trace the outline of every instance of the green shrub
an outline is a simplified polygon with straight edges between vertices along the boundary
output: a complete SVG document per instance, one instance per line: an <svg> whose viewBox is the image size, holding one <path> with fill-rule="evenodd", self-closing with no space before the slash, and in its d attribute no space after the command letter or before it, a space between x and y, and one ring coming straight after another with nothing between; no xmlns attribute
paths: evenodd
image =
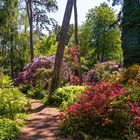
<svg viewBox="0 0 140 140"><path fill-rule="evenodd" d="M0 72L0 88L6 88L13 87L13 85L12 81L9 76L5 75L2 75L4 74Z"/></svg>
<svg viewBox="0 0 140 140"><path fill-rule="evenodd" d="M77 98L85 89L85 87L83 86L65 86L67 87L58 88L52 96L51 100L51 104L55 105L56 106L60 106L61 110L65 110L67 106L71 105L73 102L76 102ZM46 104L48 104L48 100L46 97L44 100L45 105Z"/></svg>
<svg viewBox="0 0 140 140"><path fill-rule="evenodd" d="M22 84L18 87L19 89L22 93L27 94L28 90L32 87L30 85Z"/></svg>
<svg viewBox="0 0 140 140"><path fill-rule="evenodd" d="M19 130L18 126L17 126L16 122L13 121L9 119L7 119L3 118L5 119L0 119L0 140L15 140L17 136L17 134Z"/></svg>
<svg viewBox="0 0 140 140"><path fill-rule="evenodd" d="M22 93L16 88L3 88L5 89L0 89L0 102L1 100L0 107L0 116L4 116L8 118L14 119L15 115L18 113L20 113L28 109L28 101Z"/></svg>
<svg viewBox="0 0 140 140"><path fill-rule="evenodd" d="M28 89L28 93L27 91L29 97L33 98L34 99L41 99L45 96L46 92L43 88L39 87L32 87L29 91Z"/></svg>
<svg viewBox="0 0 140 140"><path fill-rule="evenodd" d="M24 122L26 117L26 113L25 112L30 108L29 103L27 99L18 89L19 88L14 88L12 81L8 76L4 76L3 74L0 74L0 140L15 140L20 126L22 126Z"/></svg>

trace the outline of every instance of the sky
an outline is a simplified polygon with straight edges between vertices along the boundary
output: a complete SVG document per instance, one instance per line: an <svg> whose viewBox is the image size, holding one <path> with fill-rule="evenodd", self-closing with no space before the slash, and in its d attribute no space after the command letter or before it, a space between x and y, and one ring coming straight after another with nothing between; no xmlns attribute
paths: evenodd
<svg viewBox="0 0 140 140"><path fill-rule="evenodd" d="M77 0L78 17L79 26L80 25L85 21L86 12L87 13L89 9L96 7L94 6L98 6L101 4L99 3L107 2L107 0ZM52 14L51 13L51 17L53 17L58 23L60 26L62 23L62 22L64 14L67 1L68 0L57 0L58 8L59 8L57 12ZM72 13L71 22L72 24L74 21L74 17ZM119 7L114 7L116 11L117 9L118 11ZM111 6L111 3L110 4Z"/></svg>

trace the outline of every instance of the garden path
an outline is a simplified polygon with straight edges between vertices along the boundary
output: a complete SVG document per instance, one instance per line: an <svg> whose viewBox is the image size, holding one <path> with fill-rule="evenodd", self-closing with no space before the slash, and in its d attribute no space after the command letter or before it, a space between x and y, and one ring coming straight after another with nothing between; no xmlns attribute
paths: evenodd
<svg viewBox="0 0 140 140"><path fill-rule="evenodd" d="M24 126L21 130L20 137L19 135L18 140L69 140L63 137L59 134L59 128L58 130L60 120L59 117L59 109L52 107L48 107L44 105L37 100L32 100L31 103L32 110L33 110L31 114L29 119L28 120L27 125Z"/></svg>

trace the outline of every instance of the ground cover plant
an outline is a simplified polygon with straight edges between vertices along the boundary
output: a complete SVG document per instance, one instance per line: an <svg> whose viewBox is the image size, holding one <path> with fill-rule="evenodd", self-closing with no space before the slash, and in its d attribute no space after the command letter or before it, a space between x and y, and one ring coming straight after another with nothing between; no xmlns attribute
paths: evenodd
<svg viewBox="0 0 140 140"><path fill-rule="evenodd" d="M61 111L65 111L67 107L71 105L72 103L76 102L77 98L81 95L80 94L87 88L83 86L65 86L61 88L59 88L57 89L52 96L50 101L49 102L48 97L45 97L43 100L44 103L47 104L51 104L55 106L60 107Z"/></svg>
<svg viewBox="0 0 140 140"><path fill-rule="evenodd" d="M28 110L30 108L28 99L16 88L14 87L12 82L8 76L4 76L1 72L0 81L0 102L1 100L0 107L0 139L3 140L15 140L19 131L20 126L22 126L24 122L27 115L26 114L26 113Z"/></svg>

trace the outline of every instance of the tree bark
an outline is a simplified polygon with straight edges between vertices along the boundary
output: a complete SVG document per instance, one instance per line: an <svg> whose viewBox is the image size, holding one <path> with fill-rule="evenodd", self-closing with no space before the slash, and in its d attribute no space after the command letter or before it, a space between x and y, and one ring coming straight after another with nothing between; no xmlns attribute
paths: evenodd
<svg viewBox="0 0 140 140"><path fill-rule="evenodd" d="M68 0L67 3L67 4L63 20L62 26L61 28L59 41L56 54L54 67L52 79L50 89L50 94L48 95L52 96L51 95L55 89L59 86L60 74L61 67L63 59L65 44L66 44L66 40L69 26L71 16L73 4L74 4L74 0Z"/></svg>
<svg viewBox="0 0 140 140"><path fill-rule="evenodd" d="M78 39L78 13L77 13L77 0L74 0L74 20L75 20L75 45L76 45L76 47L79 47L80 50L80 46L79 46L79 39ZM79 67L78 67L78 70L79 72L78 73L79 73L79 78L80 78L80 86L83 83L83 78L82 78L82 68L81 68L81 60L80 60L80 54L79 53L78 60L79 62L78 63L79 63ZM80 53L80 52L79 52Z"/></svg>
<svg viewBox="0 0 140 140"><path fill-rule="evenodd" d="M13 59L14 55L13 56L14 51L13 38L13 37L12 35L10 40L11 44L11 51L10 49L11 53L10 55L11 59L11 63L10 61L11 65L11 78L14 79L14 61L13 63L14 57Z"/></svg>
<svg viewBox="0 0 140 140"><path fill-rule="evenodd" d="M32 5L32 0L25 0L26 4L27 11L29 24L30 32L30 45L31 59L31 63L33 61L34 57L34 52L33 39L33 18Z"/></svg>

